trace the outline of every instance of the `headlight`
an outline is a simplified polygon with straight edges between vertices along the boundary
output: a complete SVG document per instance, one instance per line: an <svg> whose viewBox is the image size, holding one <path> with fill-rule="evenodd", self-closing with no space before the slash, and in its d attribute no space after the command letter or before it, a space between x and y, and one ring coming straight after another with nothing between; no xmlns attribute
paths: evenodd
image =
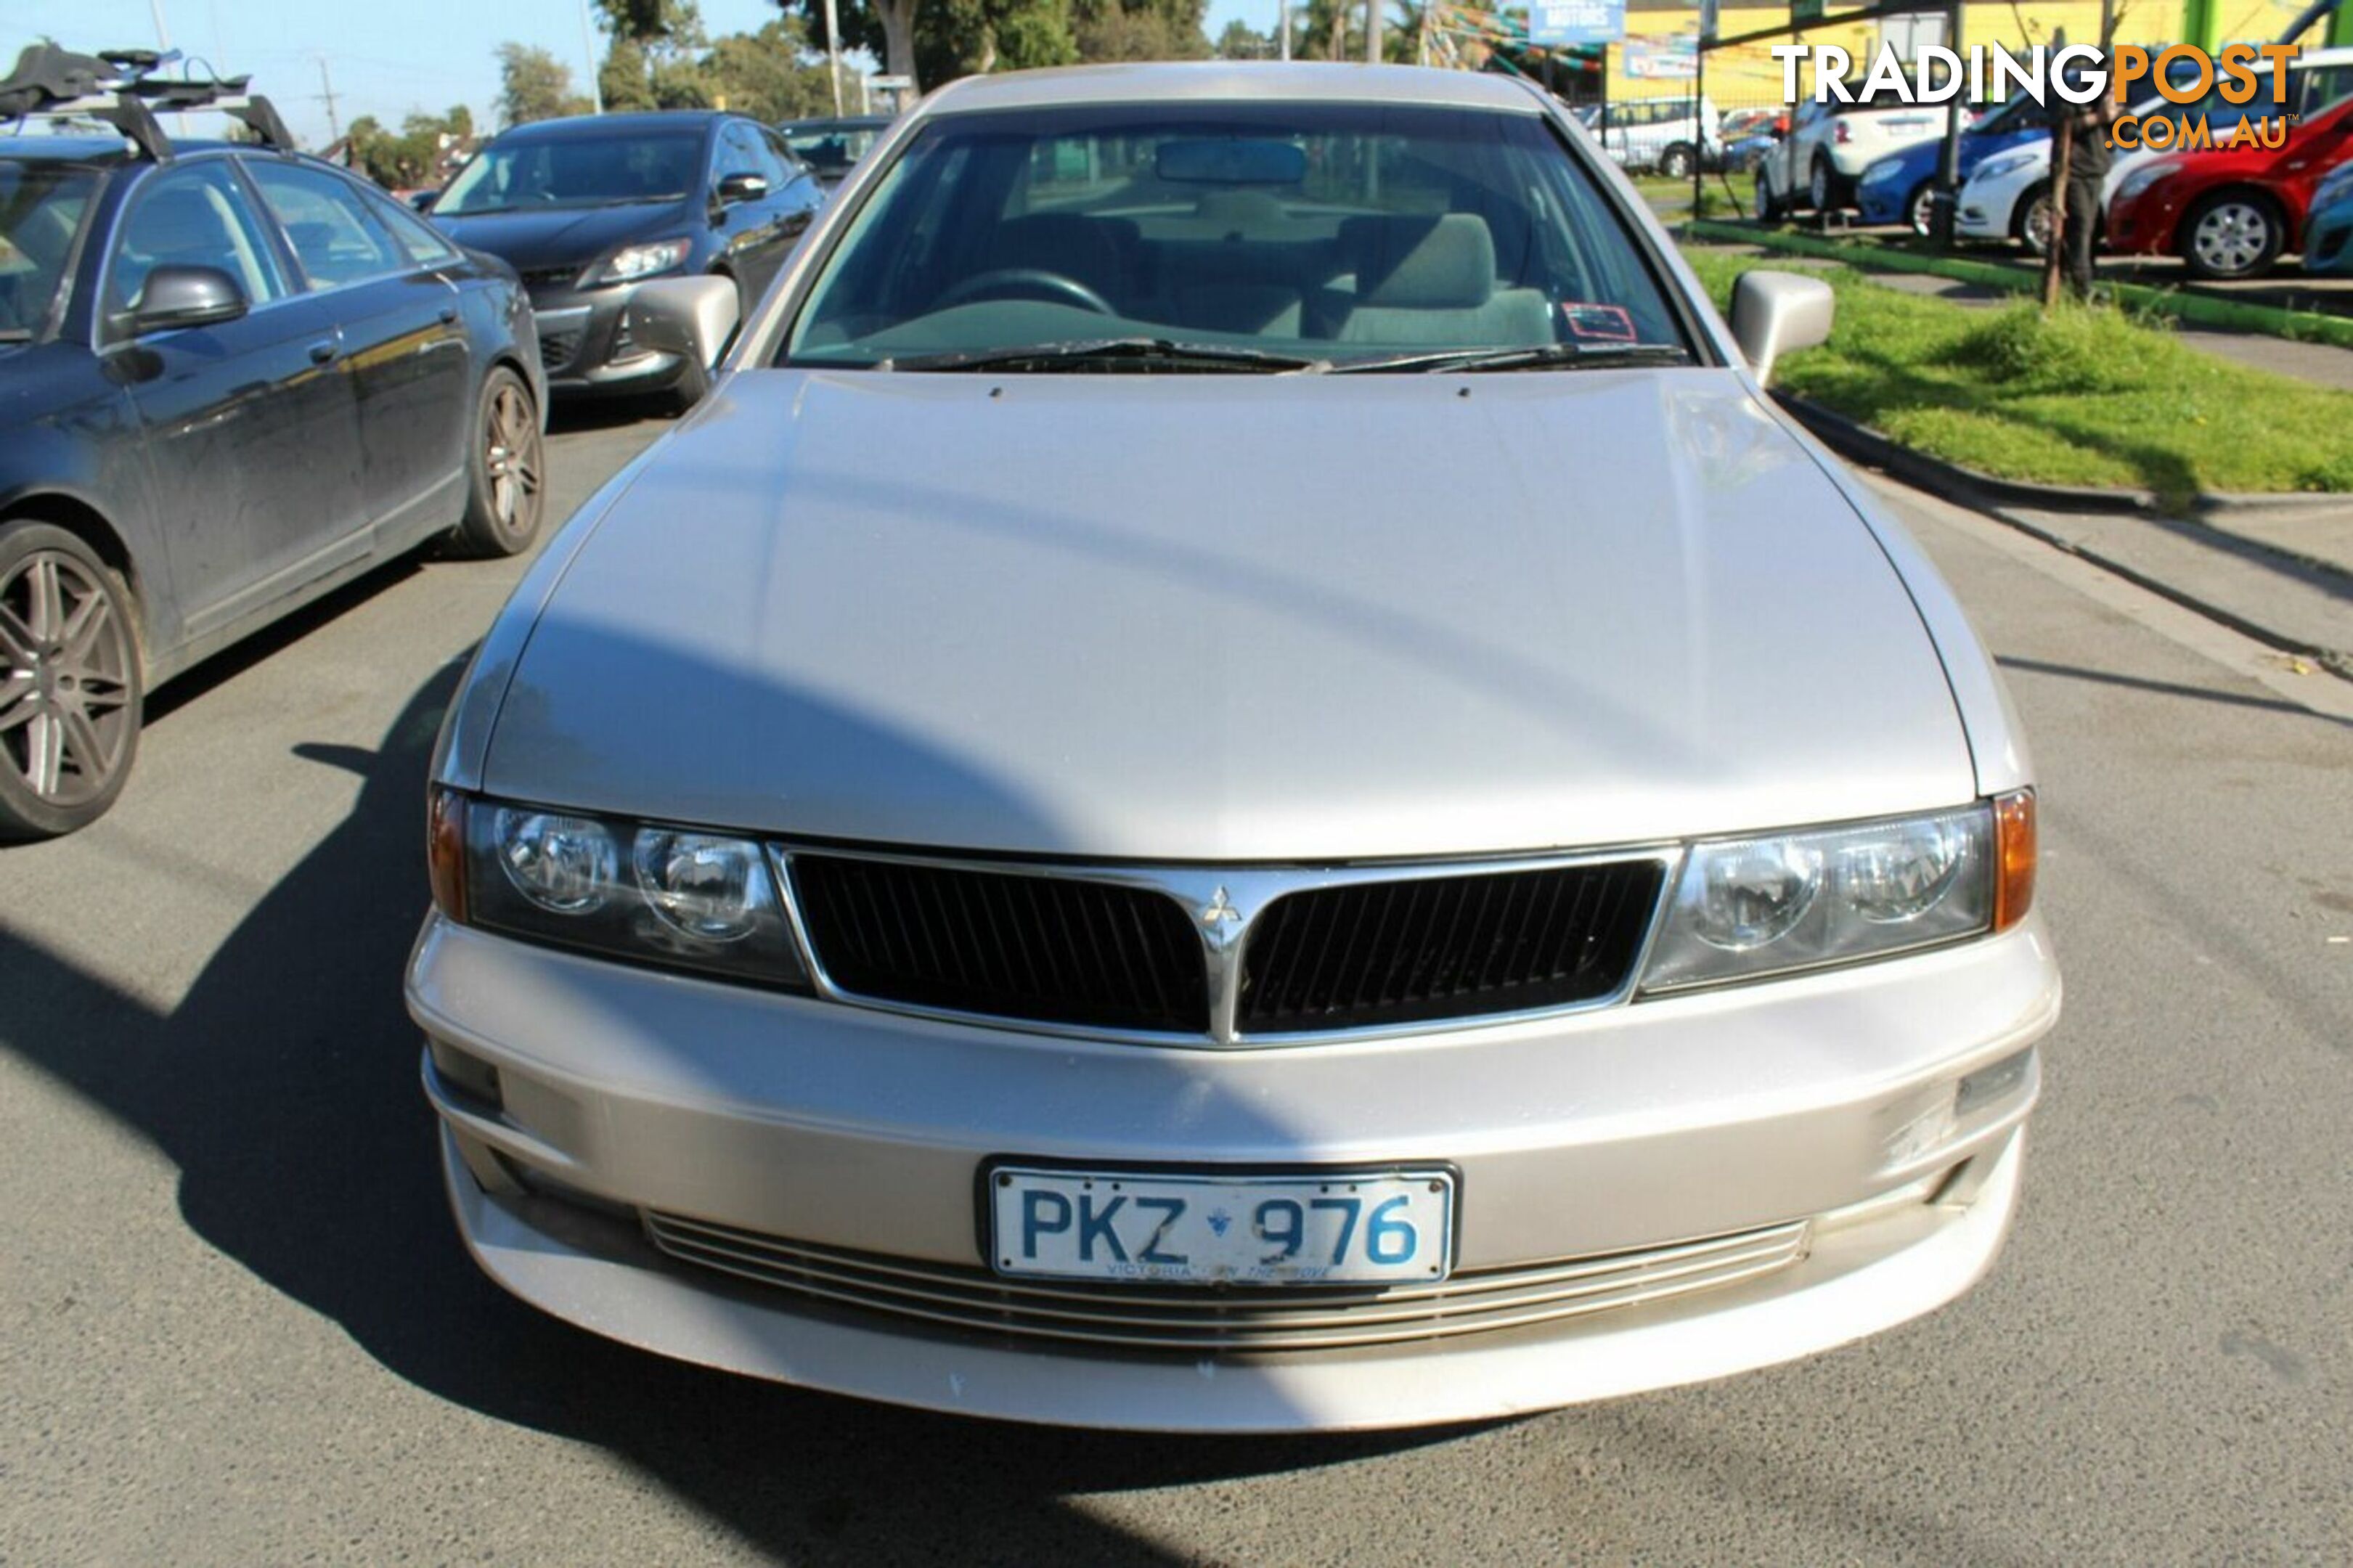
<svg viewBox="0 0 2353 1568"><path fill-rule="evenodd" d="M1685 861L1641 984L1644 993L1654 993L1870 958L2005 928L2023 917L2031 895L2033 855L2031 794L2023 794L1916 817L1694 844Z"/></svg>
<svg viewBox="0 0 2353 1568"><path fill-rule="evenodd" d="M2121 181L2110 200L2114 202L2131 201L2158 182L2177 171L2179 165L2174 160L2161 160L2133 171Z"/></svg>
<svg viewBox="0 0 2353 1568"><path fill-rule="evenodd" d="M691 241L683 237L628 246L615 252L596 270L596 280L602 282L631 281L664 272L682 265L691 249Z"/></svg>
<svg viewBox="0 0 2353 1568"><path fill-rule="evenodd" d="M1970 177L1972 183L1979 180L1991 181L2000 179L2023 169L2037 161L2039 154L2031 152L2009 153L1990 158L1979 164Z"/></svg>
<svg viewBox="0 0 2353 1568"><path fill-rule="evenodd" d="M1895 160L1883 160L1872 163L1863 173L1860 184L1875 184L1884 183L1897 177L1902 172L1902 163Z"/></svg>
<svg viewBox="0 0 2353 1568"><path fill-rule="evenodd" d="M642 963L722 973L770 984L803 988L808 981L786 921L765 847L750 839L475 799L445 790L436 794L430 819L437 901L450 919Z"/></svg>
<svg viewBox="0 0 2353 1568"><path fill-rule="evenodd" d="M2309 210L2316 213L2353 195L2353 163L2348 163L2337 169L2322 181L2316 188Z"/></svg>

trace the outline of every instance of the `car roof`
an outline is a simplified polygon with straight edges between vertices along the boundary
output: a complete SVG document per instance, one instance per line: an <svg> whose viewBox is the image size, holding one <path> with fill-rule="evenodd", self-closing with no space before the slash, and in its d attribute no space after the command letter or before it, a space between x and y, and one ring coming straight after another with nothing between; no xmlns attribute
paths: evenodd
<svg viewBox="0 0 2353 1568"><path fill-rule="evenodd" d="M713 110L676 110L585 115L534 121L506 129L494 139L500 142L528 141L595 140L668 129L702 129L723 120L749 121L748 117Z"/></svg>
<svg viewBox="0 0 2353 1568"><path fill-rule="evenodd" d="M862 116L831 116L805 118L778 122L776 128L783 132L809 131L813 130L881 128L892 124L893 117L887 115L866 115Z"/></svg>
<svg viewBox="0 0 2353 1568"><path fill-rule="evenodd" d="M1000 73L964 78L926 97L913 111L917 116L1063 106L1215 100L1369 101L1466 107L1530 113L1540 111L1543 100L1535 89L1507 75L1416 67L1319 62L1201 61L1114 64Z"/></svg>

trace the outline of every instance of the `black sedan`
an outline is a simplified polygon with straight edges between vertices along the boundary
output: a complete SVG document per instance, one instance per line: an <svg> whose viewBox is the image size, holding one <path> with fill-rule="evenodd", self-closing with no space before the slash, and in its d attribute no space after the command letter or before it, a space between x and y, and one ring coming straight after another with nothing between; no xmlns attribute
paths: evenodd
<svg viewBox="0 0 2353 1568"><path fill-rule="evenodd" d="M532 543L541 521L543 374L527 298L503 263L466 254L382 192L322 162L269 148L28 134L0 139L0 837L49 837L85 826L112 805L131 767L147 689L387 558L443 538L475 554L509 555Z"/></svg>
<svg viewBox="0 0 2353 1568"><path fill-rule="evenodd" d="M681 403L691 403L706 387L702 366L636 342L629 331L628 302L635 283L659 277L712 274L733 279L746 317L823 200L818 183L768 128L746 117L713 111L669 111L585 117L530 123L504 132L478 151L428 210L433 221L459 244L500 257L521 271L537 313L543 359L554 391L560 393L676 391Z"/></svg>

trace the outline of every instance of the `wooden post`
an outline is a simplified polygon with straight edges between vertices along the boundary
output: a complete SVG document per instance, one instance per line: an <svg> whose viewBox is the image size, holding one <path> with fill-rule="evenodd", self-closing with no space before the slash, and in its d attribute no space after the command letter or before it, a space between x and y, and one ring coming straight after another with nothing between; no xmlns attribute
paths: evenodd
<svg viewBox="0 0 2353 1568"><path fill-rule="evenodd" d="M2054 308L2062 296L2066 237L2066 201L2075 121L2072 104L2054 128L2051 193L2051 228L2043 258L2042 303L2046 310Z"/></svg>

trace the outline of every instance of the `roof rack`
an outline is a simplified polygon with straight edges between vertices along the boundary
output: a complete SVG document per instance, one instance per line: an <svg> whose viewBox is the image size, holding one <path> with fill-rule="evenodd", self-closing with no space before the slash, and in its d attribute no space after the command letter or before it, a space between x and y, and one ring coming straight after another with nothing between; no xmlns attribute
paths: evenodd
<svg viewBox="0 0 2353 1568"><path fill-rule="evenodd" d="M264 147L290 153L294 140L269 99L248 92L249 76L218 79L158 77L151 73L182 58L177 51L111 49L92 58L38 44L25 48L13 72L0 82L0 119L22 121L34 117L86 117L111 124L153 162L169 163L176 153L155 112L224 111L251 130Z"/></svg>

